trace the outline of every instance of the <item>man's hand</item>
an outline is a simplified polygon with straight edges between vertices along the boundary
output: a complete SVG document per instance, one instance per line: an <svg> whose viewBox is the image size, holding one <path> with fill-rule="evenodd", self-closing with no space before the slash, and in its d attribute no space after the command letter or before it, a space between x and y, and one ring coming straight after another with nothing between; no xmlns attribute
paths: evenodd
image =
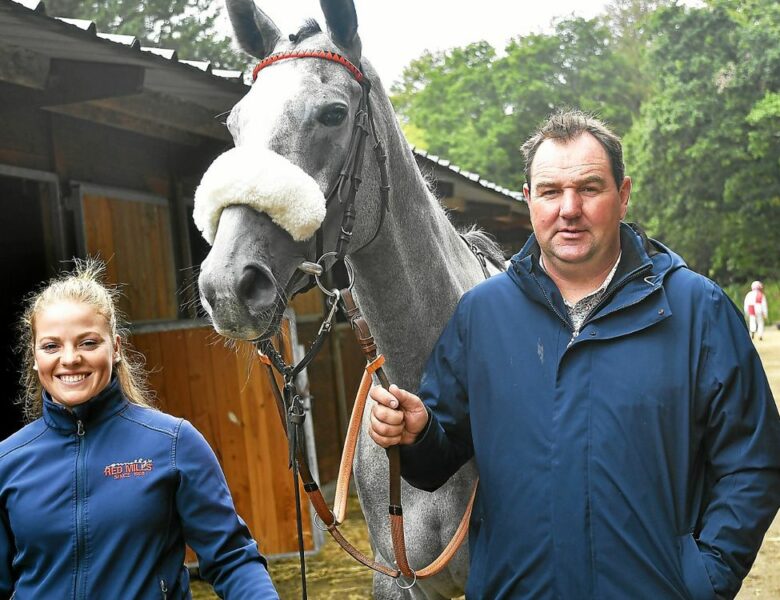
<svg viewBox="0 0 780 600"><path fill-rule="evenodd" d="M385 448L399 444L411 444L426 427L428 420L428 413L423 403L419 397L398 387L393 384L388 391L380 386L373 387L370 392L370 397L377 403L372 407L369 430L369 435L379 445Z"/></svg>

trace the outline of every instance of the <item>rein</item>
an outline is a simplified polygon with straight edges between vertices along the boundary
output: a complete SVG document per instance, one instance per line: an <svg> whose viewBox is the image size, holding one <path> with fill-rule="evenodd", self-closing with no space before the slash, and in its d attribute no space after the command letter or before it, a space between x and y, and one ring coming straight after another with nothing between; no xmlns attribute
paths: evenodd
<svg viewBox="0 0 780 600"><path fill-rule="evenodd" d="M401 500L400 451L398 445L386 449L389 462L389 516L396 568L379 563L366 556L345 539L337 527L346 520L346 504L354 457L363 413L373 378L377 377L383 387L389 388L389 381L383 369L384 358L377 350L368 326L352 296L353 273L346 254L355 220L355 200L360 184L366 138L371 133L374 143L373 150L379 170L381 214L375 233L358 251L373 243L381 229L388 208L390 191L386 151L376 131L370 103L370 82L359 68L341 55L326 50L275 53L261 61L253 70L253 82L262 69L287 59L314 58L332 61L344 66L360 85L362 91L347 155L337 178L326 196L326 207L336 198L342 208L342 222L334 251L324 253L322 227L316 233L317 262L304 262L288 285L294 286L300 276L310 275L309 283L298 294L316 285L331 299L330 309L311 347L304 357L295 365L288 365L269 339L256 342L257 353L267 369L280 418L289 441L289 462L294 481L303 599L307 599L304 551L298 481L299 477L320 522L342 548L360 563L393 579L400 589L412 588L418 580L433 576L442 570L465 540L477 488L476 481L466 510L453 538L438 557L430 565L416 571L409 565L406 553ZM367 360L367 364L355 400L340 464L333 511L328 506L311 474L302 444L305 413L302 399L296 388L296 376L316 357L332 327L340 302ZM321 263L328 257L336 257L331 265L343 260L350 279L347 289L328 291L318 279L327 270ZM463 238L479 261L484 275L488 276L484 254ZM274 370L282 376L283 386L279 387Z"/></svg>
<svg viewBox="0 0 780 600"><path fill-rule="evenodd" d="M418 570L412 570L407 557L401 496L400 451L398 445L386 449L389 462L389 517L396 568L392 568L371 559L354 547L337 528L346 520L346 505L354 458L363 414L374 376L386 390L390 387L389 381L383 369L385 357L377 352L376 344L367 324L353 298L351 287L330 292L332 305L309 352L295 365L288 365L269 339L256 343L258 355L267 368L278 410L290 444L290 464L296 479L296 503L300 548L302 554L302 534L297 481L299 473L305 490L322 526L346 552L363 565L394 579L397 586L402 589L412 588L418 580L436 575L445 567L465 540L477 489L476 481L467 508L453 537L439 556L430 565ZM303 403L296 389L295 378L311 361L332 328L332 322L339 302L343 303L343 309L367 359L365 370L355 399L340 463L333 510L329 508L312 476L302 446ZM275 377L274 369L282 376L284 384L281 390ZM302 562L303 596L306 599L305 568Z"/></svg>

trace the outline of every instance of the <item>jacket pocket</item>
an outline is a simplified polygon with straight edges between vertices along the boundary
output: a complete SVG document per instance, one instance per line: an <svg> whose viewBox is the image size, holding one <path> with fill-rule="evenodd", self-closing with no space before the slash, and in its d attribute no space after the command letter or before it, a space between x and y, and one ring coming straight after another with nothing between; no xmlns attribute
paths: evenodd
<svg viewBox="0 0 780 600"><path fill-rule="evenodd" d="M716 595L706 568L702 554L692 533L681 536L678 540L683 581L690 596L691 600L716 600Z"/></svg>

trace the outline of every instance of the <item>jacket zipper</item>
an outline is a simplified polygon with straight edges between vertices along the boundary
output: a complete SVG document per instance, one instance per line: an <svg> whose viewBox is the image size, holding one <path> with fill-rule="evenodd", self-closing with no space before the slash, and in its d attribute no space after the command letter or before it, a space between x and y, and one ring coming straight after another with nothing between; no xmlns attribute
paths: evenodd
<svg viewBox="0 0 780 600"><path fill-rule="evenodd" d="M574 328L570 320L562 315L554 305L543 287L534 273L530 273L534 280L537 284L551 309L564 323L572 332L572 335L567 345L567 349L570 348L578 336L582 327L588 322L589 318L609 300L616 292L638 276L649 266L642 265L624 277L622 281L603 297L599 303L594 307L583 321L580 328Z"/></svg>
<svg viewBox="0 0 780 600"><path fill-rule="evenodd" d="M162 596L163 600L167 600L167 593L168 591L166 583L164 579L160 579L160 587L162 594Z"/></svg>
<svg viewBox="0 0 780 600"><path fill-rule="evenodd" d="M86 597L81 595L81 591L83 575L83 561L85 557L84 522L85 501L84 497L85 487L84 477L85 465L85 442L84 438L85 434L84 424L81 420L77 420L77 441L78 445L77 456L76 479L76 575L74 597L79 599Z"/></svg>
<svg viewBox="0 0 780 600"><path fill-rule="evenodd" d="M647 265L642 265L627 275L594 306L582 322L579 328L573 329L572 336L567 345L567 349L570 348L578 336L582 328L587 325L591 317L613 297L620 289L638 277L642 272L648 268ZM642 300L643 298L632 304L632 305ZM625 305L621 309L626 307L631 305Z"/></svg>

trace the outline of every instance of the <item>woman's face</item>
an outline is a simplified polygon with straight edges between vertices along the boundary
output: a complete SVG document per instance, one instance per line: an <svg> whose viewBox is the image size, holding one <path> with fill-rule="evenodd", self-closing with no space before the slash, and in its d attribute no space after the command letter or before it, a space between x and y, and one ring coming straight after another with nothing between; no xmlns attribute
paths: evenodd
<svg viewBox="0 0 780 600"><path fill-rule="evenodd" d="M102 391L110 383L114 361L119 360L119 337L112 335L107 322L91 305L69 301L61 301L43 307L34 319L34 347L35 367L42 385L56 402L67 407L71 407L84 403Z"/></svg>

